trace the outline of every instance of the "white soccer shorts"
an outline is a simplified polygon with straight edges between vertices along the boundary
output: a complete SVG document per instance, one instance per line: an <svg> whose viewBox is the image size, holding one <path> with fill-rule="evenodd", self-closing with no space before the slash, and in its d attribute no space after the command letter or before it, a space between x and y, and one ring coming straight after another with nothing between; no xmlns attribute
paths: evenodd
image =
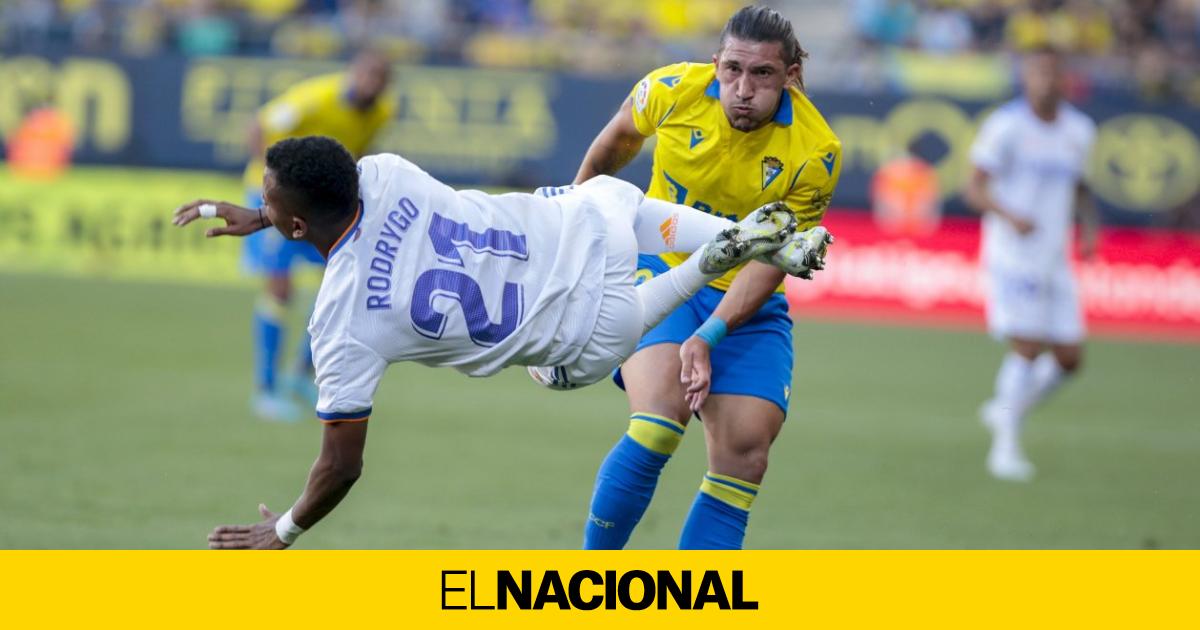
<svg viewBox="0 0 1200 630"><path fill-rule="evenodd" d="M986 276L988 300L987 307L987 320L990 334L999 339L1019 338L1058 344L1076 344L1084 339L1086 332L1077 283L1069 266L1065 264L1052 269L1024 270L999 266L989 267Z"/></svg>

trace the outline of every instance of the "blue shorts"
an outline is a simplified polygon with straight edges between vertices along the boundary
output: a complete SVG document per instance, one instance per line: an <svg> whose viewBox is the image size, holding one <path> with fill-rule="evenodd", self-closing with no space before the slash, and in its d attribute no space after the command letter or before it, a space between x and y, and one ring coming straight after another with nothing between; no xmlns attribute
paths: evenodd
<svg viewBox="0 0 1200 630"><path fill-rule="evenodd" d="M242 262L244 268L249 273L273 276L282 276L289 275L293 266L299 262L306 262L324 266L325 260L313 245L305 241L294 241L286 239L272 226L252 234L244 239ZM249 191L246 198L247 206L251 208L259 208L262 204L261 194Z"/></svg>
<svg viewBox="0 0 1200 630"><path fill-rule="evenodd" d="M787 413L793 367L792 320L788 312L788 304L783 294L772 295L750 320L731 331L711 352L712 374L711 394L745 395L764 399L774 403ZM636 349L664 343L681 344L711 315L726 293L710 287L706 287L674 311L662 322L643 336ZM639 277L649 277L666 272L670 268L659 256L639 255ZM624 383L619 369L614 374L615 383L624 390Z"/></svg>

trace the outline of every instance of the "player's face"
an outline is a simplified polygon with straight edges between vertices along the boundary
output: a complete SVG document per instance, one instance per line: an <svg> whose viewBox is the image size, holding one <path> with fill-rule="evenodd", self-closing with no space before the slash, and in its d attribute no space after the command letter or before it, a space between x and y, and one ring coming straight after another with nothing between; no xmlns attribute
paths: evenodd
<svg viewBox="0 0 1200 630"><path fill-rule="evenodd" d="M363 109L372 106L386 88L390 78L390 70L386 60L376 54L365 54L356 59L350 70L352 87L356 104Z"/></svg>
<svg viewBox="0 0 1200 630"><path fill-rule="evenodd" d="M1024 60L1022 68L1022 82L1026 98L1034 105L1050 107L1057 105L1063 94L1063 73L1060 60L1056 55L1046 53L1032 54Z"/></svg>
<svg viewBox="0 0 1200 630"><path fill-rule="evenodd" d="M263 208L268 219L275 228L286 238L290 240L300 240L307 234L307 222L292 211L289 202L289 197L278 185L273 171L268 167L264 172L263 179Z"/></svg>
<svg viewBox="0 0 1200 630"><path fill-rule="evenodd" d="M800 66L796 64L786 65L783 59L783 45L778 42L761 42L742 40L730 36L713 60L717 68L717 77L720 84L720 101L731 126L741 131L749 131L759 128L773 117L778 107L783 89L790 82L799 78Z"/></svg>

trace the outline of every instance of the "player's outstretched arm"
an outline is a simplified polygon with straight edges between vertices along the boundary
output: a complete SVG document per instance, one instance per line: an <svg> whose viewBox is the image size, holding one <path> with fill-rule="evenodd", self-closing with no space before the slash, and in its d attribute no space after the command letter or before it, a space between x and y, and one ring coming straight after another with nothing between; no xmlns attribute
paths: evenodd
<svg viewBox="0 0 1200 630"><path fill-rule="evenodd" d="M574 182L580 184L598 175L614 175L637 156L646 138L637 130L632 117L632 101L627 99L615 115L593 141L582 162Z"/></svg>
<svg viewBox="0 0 1200 630"><path fill-rule="evenodd" d="M342 422L325 425L321 451L310 472L304 493L292 508L282 515L274 514L263 505L258 506L264 520L253 525L230 525L217 527L207 538L211 549L284 549L290 546L299 535L313 526L337 506L360 476L368 422Z"/></svg>
<svg viewBox="0 0 1200 630"><path fill-rule="evenodd" d="M225 202L219 202L200 199L183 205L175 210L172 223L177 226L182 227L200 218L222 218L226 226L211 228L206 231L206 237L212 237L224 235L245 236L270 226L270 222L262 209L250 209Z"/></svg>

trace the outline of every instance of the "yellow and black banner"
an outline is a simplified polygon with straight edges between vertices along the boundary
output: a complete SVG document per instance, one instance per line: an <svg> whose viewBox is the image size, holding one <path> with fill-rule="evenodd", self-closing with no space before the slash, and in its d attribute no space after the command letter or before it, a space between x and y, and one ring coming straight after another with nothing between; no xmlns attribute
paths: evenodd
<svg viewBox="0 0 1200 630"><path fill-rule="evenodd" d="M179 171L109 168L80 168L54 181L25 180L0 169L0 269L74 275L229 284L244 279L239 272L240 239L206 239L203 228L179 229L170 224L174 208L196 198L213 198L242 204L244 196L238 178L227 175Z"/></svg>
<svg viewBox="0 0 1200 630"><path fill-rule="evenodd" d="M903 627L942 628L1087 628L1196 627L1195 578L1200 552L976 551L787 551L707 552L421 551L243 553L167 552L14 552L0 552L0 594L5 628L72 627L118 624L122 627L432 628L437 627L506 628L880 628Z"/></svg>

